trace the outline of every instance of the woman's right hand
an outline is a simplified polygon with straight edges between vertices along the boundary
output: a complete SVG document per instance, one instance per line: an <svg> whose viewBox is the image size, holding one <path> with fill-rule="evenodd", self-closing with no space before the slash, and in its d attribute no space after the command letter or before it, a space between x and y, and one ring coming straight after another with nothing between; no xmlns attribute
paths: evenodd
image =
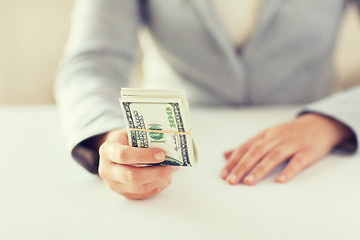
<svg viewBox="0 0 360 240"><path fill-rule="evenodd" d="M129 199L141 199L150 197L159 193L165 189L171 182L173 172L177 170L180 167L164 166L146 166L146 164L153 163L158 163L164 161L166 156L165 152L161 149L149 148L142 148L130 147L128 143L128 136L126 130L120 129L110 131L104 137L104 141L99 149L100 158L98 171L100 176L106 183L110 189Z"/></svg>

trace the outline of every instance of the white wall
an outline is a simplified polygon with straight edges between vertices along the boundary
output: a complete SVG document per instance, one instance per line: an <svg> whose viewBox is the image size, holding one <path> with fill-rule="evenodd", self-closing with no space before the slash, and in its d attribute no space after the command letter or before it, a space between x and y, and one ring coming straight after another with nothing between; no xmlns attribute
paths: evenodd
<svg viewBox="0 0 360 240"><path fill-rule="evenodd" d="M343 88L348 88L360 84L360 21L358 7L357 9L356 4L352 4L349 8L343 20L342 26L339 35L336 51L335 57L336 65L338 69L340 80L342 82Z"/></svg>
<svg viewBox="0 0 360 240"><path fill-rule="evenodd" d="M55 72L57 66L61 55L65 41L70 20L71 11L74 0L0 0L0 104L19 103L28 103L32 104L41 103L53 103L52 91L51 90ZM354 7L345 18L339 43L339 47L336 52L336 61L344 87L348 87L358 83L360 79L360 25L356 10Z"/></svg>
<svg viewBox="0 0 360 240"><path fill-rule="evenodd" d="M54 73L58 63L63 47L65 40L70 19L70 13L72 8L73 0L0 0L0 103L49 103L53 102L52 91L51 91Z"/></svg>

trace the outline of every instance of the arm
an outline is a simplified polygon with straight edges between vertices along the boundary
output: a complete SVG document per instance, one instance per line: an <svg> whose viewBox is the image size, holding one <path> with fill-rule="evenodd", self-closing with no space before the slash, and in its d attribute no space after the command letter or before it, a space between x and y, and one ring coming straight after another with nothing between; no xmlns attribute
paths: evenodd
<svg viewBox="0 0 360 240"><path fill-rule="evenodd" d="M276 181L282 183L289 181L302 170L318 161L336 147L341 147L341 149L354 153L359 149L360 123L360 86L350 90L339 93L312 104L304 108L296 119L290 122L277 126L268 128L249 140L239 147L225 153L225 157L227 162L222 172L221 176L231 184L236 184L242 181L246 184L253 185L260 181L276 167L284 162L289 161L284 169L277 178Z"/></svg>
<svg viewBox="0 0 360 240"><path fill-rule="evenodd" d="M97 173L98 165L98 151L93 149L93 140L101 141L102 134L110 130L123 127L122 116L118 101L120 87L128 85L129 79L136 56L138 42L137 33L140 22L137 1L129 0L77 0L74 10L70 35L63 59L57 74L54 90L56 100L66 137L68 147L72 152L73 157L90 172Z"/></svg>
<svg viewBox="0 0 360 240"><path fill-rule="evenodd" d="M350 153L354 153L359 151L360 132L360 86L346 91L336 94L307 106L301 111L296 119L290 122L264 130L240 146L223 154L227 160L227 162L221 174L222 178L226 180L231 184L236 184L241 181L249 185L256 184L276 167L283 162L287 162L286 166L276 179L277 182L283 183L290 180L303 169L313 164L335 148L341 149ZM360 10L360 0L355 0L357 3Z"/></svg>
<svg viewBox="0 0 360 240"><path fill-rule="evenodd" d="M159 163L165 159L165 153L160 149L146 149L129 147L126 130L120 130L124 125L118 100L120 88L128 85L137 49L137 32L140 22L138 0L78 0L75 8L69 42L66 49L64 58L58 73L55 88L55 95L63 125L65 130L68 146L71 150L74 158L91 173L98 173L110 189L130 199L140 199L152 196L162 191L170 184L173 172L178 169L168 166L145 166L149 163Z"/></svg>

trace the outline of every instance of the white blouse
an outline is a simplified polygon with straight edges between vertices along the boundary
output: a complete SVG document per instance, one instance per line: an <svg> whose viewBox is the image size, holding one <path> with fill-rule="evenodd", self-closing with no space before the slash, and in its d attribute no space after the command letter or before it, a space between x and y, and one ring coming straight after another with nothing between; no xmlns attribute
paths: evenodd
<svg viewBox="0 0 360 240"><path fill-rule="evenodd" d="M227 32L229 37L233 44L236 48L240 48L244 46L251 36L256 24L260 8L261 0L214 0L215 6L222 21L223 21L224 27Z"/></svg>

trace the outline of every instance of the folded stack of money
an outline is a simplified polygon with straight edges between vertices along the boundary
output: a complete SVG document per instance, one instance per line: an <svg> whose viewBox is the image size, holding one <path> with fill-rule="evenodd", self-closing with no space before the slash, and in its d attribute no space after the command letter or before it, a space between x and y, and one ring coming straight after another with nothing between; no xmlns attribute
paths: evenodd
<svg viewBox="0 0 360 240"><path fill-rule="evenodd" d="M197 153L191 132L189 109L189 104L186 97L186 92L181 90L147 89L135 88L122 88L121 93L120 104L123 111L125 121L127 126L129 146L144 148L159 148L165 151L166 155L166 159L159 165L190 166L195 166L197 163Z"/></svg>

